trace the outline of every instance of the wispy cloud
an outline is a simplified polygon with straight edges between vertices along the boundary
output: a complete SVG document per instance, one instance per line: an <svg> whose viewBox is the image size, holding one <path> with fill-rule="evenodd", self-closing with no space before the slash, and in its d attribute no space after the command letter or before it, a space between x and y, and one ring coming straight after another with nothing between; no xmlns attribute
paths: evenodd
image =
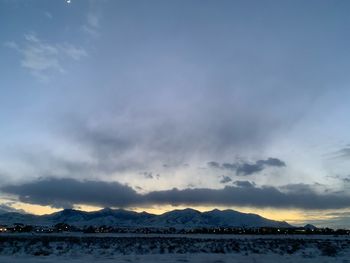
<svg viewBox="0 0 350 263"><path fill-rule="evenodd" d="M341 149L335 153L337 159L338 158L343 158L347 159L350 158L350 147L348 146L346 147L342 149Z"/></svg>
<svg viewBox="0 0 350 263"><path fill-rule="evenodd" d="M87 17L86 22L82 27L83 31L93 37L97 37L99 33L98 34L99 24L99 16L96 14L92 13L88 13Z"/></svg>
<svg viewBox="0 0 350 263"><path fill-rule="evenodd" d="M8 41L4 43L4 46L10 48L17 50L19 50L19 47L17 43L13 41Z"/></svg>
<svg viewBox="0 0 350 263"><path fill-rule="evenodd" d="M44 13L45 17L49 19L53 19L53 16L50 12L46 11Z"/></svg>
<svg viewBox="0 0 350 263"><path fill-rule="evenodd" d="M86 56L87 56L87 54L86 50L80 47L77 47L73 45L65 43L65 44L61 46L63 52L68 56L73 59L77 61Z"/></svg>
<svg viewBox="0 0 350 263"><path fill-rule="evenodd" d="M37 37L34 33L24 35L24 43L17 43L13 41L5 42L4 45L18 52L22 56L20 62L22 67L29 70L32 74L42 80L47 80L52 73L56 72L65 73L64 67L65 59L72 59L78 61L83 57L87 56L86 50L80 47L77 47L69 43L50 43L44 40Z"/></svg>
<svg viewBox="0 0 350 263"><path fill-rule="evenodd" d="M45 71L52 70L56 70L61 72L65 72L59 62L59 55L58 57L59 51L57 46L46 43L44 41L40 40L33 34L29 34L25 36L26 43L24 47L20 50L23 56L21 63L23 67L28 69L37 74L43 73Z"/></svg>

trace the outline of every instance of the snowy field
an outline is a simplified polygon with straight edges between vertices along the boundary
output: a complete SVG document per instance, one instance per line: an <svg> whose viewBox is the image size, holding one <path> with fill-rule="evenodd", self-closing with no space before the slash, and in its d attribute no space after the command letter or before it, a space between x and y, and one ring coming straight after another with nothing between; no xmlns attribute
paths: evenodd
<svg viewBox="0 0 350 263"><path fill-rule="evenodd" d="M1 234L0 239L0 263L32 263L40 262L44 263L69 262L81 263L86 262L211 262L215 263L234 262L341 262L350 262L350 237L346 236L247 236L234 235L227 236L195 235L190 236L168 235L149 236L145 235L68 235L64 234L56 235L35 235Z"/></svg>
<svg viewBox="0 0 350 263"><path fill-rule="evenodd" d="M304 263L348 263L350 260L348 256L328 257L323 256L312 258L306 258L299 255L272 255L268 254L260 255L250 255L246 256L238 254L192 254L185 255L169 254L164 254L162 255L132 255L108 257L92 257L86 256L77 258L49 256L48 257L0 256L0 262L5 263L61 263L65 262L80 263L98 262L105 263L119 262L124 263L155 263L159 262L164 263L179 263L183 262L206 263L228 263L232 262L247 263L255 262L270 263L276 263L280 262L285 263L289 262Z"/></svg>

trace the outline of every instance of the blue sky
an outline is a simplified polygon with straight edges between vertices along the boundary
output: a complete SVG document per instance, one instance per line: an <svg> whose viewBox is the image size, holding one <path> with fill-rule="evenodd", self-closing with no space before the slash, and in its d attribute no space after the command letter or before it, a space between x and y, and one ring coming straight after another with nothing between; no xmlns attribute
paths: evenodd
<svg viewBox="0 0 350 263"><path fill-rule="evenodd" d="M126 188L127 194L135 190L138 202L125 202L124 207L148 209L165 206L226 207L256 211L267 209L278 211L294 209L304 215L303 220L346 226L350 203L350 124L348 120L350 96L349 79L349 2L343 1L88 1L0 0L0 124L0 175L2 182L0 194L3 205L31 210L28 204L58 208L85 205L100 207L120 204L97 197L96 201L79 198L79 193L104 183ZM49 198L43 198L41 188L56 182L57 188L70 180L77 184L77 196L52 194ZM306 201L274 203L270 198L264 203L259 203L259 194L271 194L270 190L278 192L286 200L301 192L313 202ZM193 198L178 203L170 190L174 188L185 191L192 189ZM201 189L218 190L213 201L197 202ZM234 194L228 203L221 198L225 189L249 198L242 200ZM145 198L162 194L163 199Z"/></svg>

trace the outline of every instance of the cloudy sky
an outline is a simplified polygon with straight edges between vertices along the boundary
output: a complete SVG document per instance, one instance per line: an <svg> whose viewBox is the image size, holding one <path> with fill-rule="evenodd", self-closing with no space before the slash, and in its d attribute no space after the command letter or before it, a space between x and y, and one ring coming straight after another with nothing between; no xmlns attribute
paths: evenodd
<svg viewBox="0 0 350 263"><path fill-rule="evenodd" d="M109 206L158 213L176 208L191 207L201 210L216 208L231 208L297 224L307 222L323 225L350 227L350 73L349 1L223 1L192 0L188 1L119 1L51 0L0 0L0 205L0 209L10 211L17 210L40 214L71 207L89 210Z"/></svg>

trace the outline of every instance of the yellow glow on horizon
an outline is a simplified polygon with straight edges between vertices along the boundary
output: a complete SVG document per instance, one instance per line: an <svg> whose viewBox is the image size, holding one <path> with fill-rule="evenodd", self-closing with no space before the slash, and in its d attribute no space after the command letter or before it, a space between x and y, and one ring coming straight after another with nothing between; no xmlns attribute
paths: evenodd
<svg viewBox="0 0 350 263"><path fill-rule="evenodd" d="M62 208L53 208L49 206L36 205L23 203L15 203L17 204L12 207L16 209L21 209L28 213L33 214L40 215L49 214L63 210ZM74 206L74 209L86 211L90 212L93 211L101 210L103 208L101 207L85 205L76 205L78 206Z"/></svg>
<svg viewBox="0 0 350 263"><path fill-rule="evenodd" d="M287 209L260 208L244 207L237 207L217 206L213 207L209 206L197 206L191 208L202 212L209 211L215 209L223 210L228 209L232 209L240 212L257 214L263 217L274 220L281 221L285 221L289 223L296 223L294 224L302 223L306 220L315 219L315 218L320 219L319 216L313 216L311 219L303 210L293 209L295 210ZM182 209L189 208L186 206L179 206L173 207L175 206L166 205L168 206L160 206L148 208L136 208L132 209L133 211L140 212L144 211L155 214L160 214L176 209Z"/></svg>
<svg viewBox="0 0 350 263"><path fill-rule="evenodd" d="M103 207L96 206L86 205L76 205L75 204L74 209L79 210L87 211L88 212L97 211L103 209Z"/></svg>
<svg viewBox="0 0 350 263"><path fill-rule="evenodd" d="M326 214L335 210L331 210L323 211L319 210L313 211L307 211L299 209L286 209L264 208L241 207L213 206L192 206L191 208L202 212L217 209L221 210L230 209L245 213L253 213L269 219L281 221L285 221L291 224L295 224L296 225L305 223L305 221L310 220L318 220L331 219L334 217ZM62 209L53 208L49 206L36 205L23 203L21 202L17 202L11 206L16 209L21 209L28 213L40 215L53 213L62 210ZM141 207L127 208L127 210L131 210L137 212L143 212L143 211L154 214L160 214L177 209L185 209L189 206L178 206L164 205L162 206ZM102 209L102 207L87 205L75 205L74 208L75 209L91 212L92 211L96 211Z"/></svg>
<svg viewBox="0 0 350 263"><path fill-rule="evenodd" d="M49 206L36 205L23 203L16 203L16 205L11 206L16 209L21 209L25 211L27 213L39 215L50 214L61 210L62 209L53 208Z"/></svg>

